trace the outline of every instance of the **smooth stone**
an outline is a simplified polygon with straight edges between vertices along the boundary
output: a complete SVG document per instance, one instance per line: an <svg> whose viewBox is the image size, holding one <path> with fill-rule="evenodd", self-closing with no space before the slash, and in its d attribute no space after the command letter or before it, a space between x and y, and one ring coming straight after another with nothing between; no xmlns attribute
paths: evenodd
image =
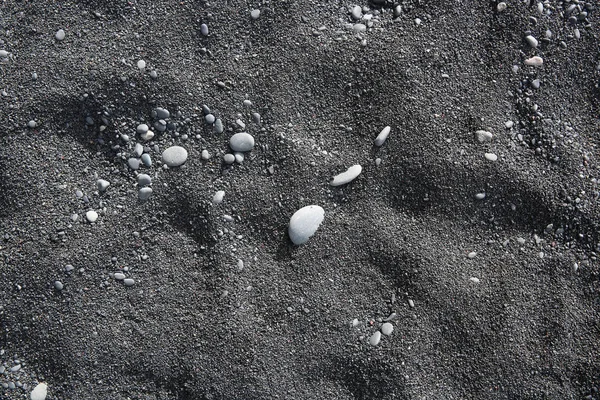
<svg viewBox="0 0 600 400"><path fill-rule="evenodd" d="M144 187L139 190L138 195L139 200L144 201L148 200L151 197L152 193L152 189L148 187Z"/></svg>
<svg viewBox="0 0 600 400"><path fill-rule="evenodd" d="M206 123L212 125L216 120L214 115L212 114L207 114L205 117L205 119Z"/></svg>
<svg viewBox="0 0 600 400"><path fill-rule="evenodd" d="M221 134L219 133L223 133L224 129L223 123L222 123L221 119L216 119L214 125L215 132Z"/></svg>
<svg viewBox="0 0 600 400"><path fill-rule="evenodd" d="M479 279L475 277L471 277L470 280L471 281L474 283L478 284L479 282L480 284L480 279Z"/></svg>
<svg viewBox="0 0 600 400"><path fill-rule="evenodd" d="M30 399L33 400L45 400L47 396L47 388L48 388L47 384L43 383L39 383L32 391L30 394Z"/></svg>
<svg viewBox="0 0 600 400"><path fill-rule="evenodd" d="M534 79L536 80L533 80L531 84L534 89L539 89L541 84L541 81L538 79Z"/></svg>
<svg viewBox="0 0 600 400"><path fill-rule="evenodd" d="M507 3L503 2L499 2L497 6L497 10L498 12L502 12L506 10L507 8Z"/></svg>
<svg viewBox="0 0 600 400"><path fill-rule="evenodd" d="M350 182L360 175L362 169L361 165L357 164L352 166L346 171L335 176L330 183L331 186L338 186L346 184Z"/></svg>
<svg viewBox="0 0 600 400"><path fill-rule="evenodd" d="M292 242L296 245L300 245L306 243L315 233L324 219L324 211L322 207L315 205L309 205L300 209L294 213L289 222L288 233Z"/></svg>
<svg viewBox="0 0 600 400"><path fill-rule="evenodd" d="M511 120L505 122L505 126L507 129L511 129L514 125L514 122Z"/></svg>
<svg viewBox="0 0 600 400"><path fill-rule="evenodd" d="M252 118L255 123L260 124L261 122L261 115L259 113L255 112L252 113Z"/></svg>
<svg viewBox="0 0 600 400"><path fill-rule="evenodd" d="M208 26L207 25L203 23L200 27L200 31L203 36L208 36L209 32Z"/></svg>
<svg viewBox="0 0 600 400"><path fill-rule="evenodd" d="M483 193L478 193L475 195L475 199L477 200L481 200L485 199L486 195L486 194L482 192Z"/></svg>
<svg viewBox="0 0 600 400"><path fill-rule="evenodd" d="M491 153L485 153L485 158L490 161L496 161L498 157L495 154Z"/></svg>
<svg viewBox="0 0 600 400"><path fill-rule="evenodd" d="M259 9L253 9L250 14L252 19L255 20L259 18L261 13Z"/></svg>
<svg viewBox="0 0 600 400"><path fill-rule="evenodd" d="M149 128L147 124L139 124L136 129L136 130L138 134L143 134L147 132L148 132Z"/></svg>
<svg viewBox="0 0 600 400"><path fill-rule="evenodd" d="M134 158L129 158L127 163L129 167L133 170L135 170L139 169L141 161L140 159Z"/></svg>
<svg viewBox="0 0 600 400"><path fill-rule="evenodd" d="M233 164L235 161L235 156L232 154L228 153L224 155L223 160L226 164Z"/></svg>
<svg viewBox="0 0 600 400"><path fill-rule="evenodd" d="M152 183L152 179L149 175L145 174L139 174L137 178L138 182L138 186L142 187L147 186L148 186Z"/></svg>
<svg viewBox="0 0 600 400"><path fill-rule="evenodd" d="M143 70L146 66L146 62L143 60L139 60L137 63L137 67L141 70Z"/></svg>
<svg viewBox="0 0 600 400"><path fill-rule="evenodd" d="M63 29L59 29L56 33L55 36L56 40L60 41L64 40L64 39L66 35L64 30Z"/></svg>
<svg viewBox="0 0 600 400"><path fill-rule="evenodd" d="M241 119L236 119L235 123L242 129L245 129L246 125Z"/></svg>
<svg viewBox="0 0 600 400"><path fill-rule="evenodd" d="M145 153L146 154L142 154L141 159L142 163L146 166L148 167L152 166L152 162L151 158L149 154Z"/></svg>
<svg viewBox="0 0 600 400"><path fill-rule="evenodd" d="M149 75L151 75L149 76L153 79L156 79L157 77L157 72L156 70L152 70Z"/></svg>
<svg viewBox="0 0 600 400"><path fill-rule="evenodd" d="M93 223L94 222L98 219L98 215L96 211L91 210L86 212L86 218L89 222Z"/></svg>
<svg viewBox="0 0 600 400"><path fill-rule="evenodd" d="M36 121L32 120L30 120L27 125L27 126L32 129L36 127L37 127L37 125Z"/></svg>
<svg viewBox="0 0 600 400"><path fill-rule="evenodd" d="M159 107L155 109L157 119L163 119L161 120L167 119L170 117L170 113L168 110Z"/></svg>
<svg viewBox="0 0 600 400"><path fill-rule="evenodd" d="M362 17L362 8L359 6L355 6L352 8L351 15L354 20L360 20Z"/></svg>
<svg viewBox="0 0 600 400"><path fill-rule="evenodd" d="M390 134L391 128L390 126L386 126L379 134L376 138L374 142L375 146L381 147L384 143Z"/></svg>
<svg viewBox="0 0 600 400"><path fill-rule="evenodd" d="M381 332L377 331L369 338L369 344L373 346L377 346L380 342L381 338Z"/></svg>
<svg viewBox="0 0 600 400"><path fill-rule="evenodd" d="M172 146L163 151L162 156L162 161L169 167L175 167L183 165L187 161L188 153L186 149L180 146Z"/></svg>
<svg viewBox="0 0 600 400"><path fill-rule="evenodd" d="M153 132L149 130L148 131L140 135L140 136L144 141L148 141L152 139L154 136L154 132Z"/></svg>
<svg viewBox="0 0 600 400"><path fill-rule="evenodd" d="M122 273L118 272L114 274L114 278L117 280L123 280L125 279L125 275Z"/></svg>
<svg viewBox="0 0 600 400"><path fill-rule="evenodd" d="M355 33L360 33L365 32L367 28L366 25L359 23L352 25L352 28Z"/></svg>
<svg viewBox="0 0 600 400"><path fill-rule="evenodd" d="M388 322L385 322L381 327L381 331L384 335L388 336L392 334L394 328L392 324Z"/></svg>
<svg viewBox="0 0 600 400"><path fill-rule="evenodd" d="M7 58L8 58L9 52L8 52L5 50L0 50L0 58L4 59Z"/></svg>
<svg viewBox="0 0 600 400"><path fill-rule="evenodd" d="M538 56L534 56L524 61L525 65L534 66L542 66L543 64L543 60L542 58Z"/></svg>
<svg viewBox="0 0 600 400"><path fill-rule="evenodd" d="M124 285L129 287L134 285L135 281L134 280L130 278L127 278L123 280Z"/></svg>
<svg viewBox="0 0 600 400"><path fill-rule="evenodd" d="M225 192L221 190L222 191L217 191L213 197L212 202L214 205L222 203L225 193Z"/></svg>
<svg viewBox="0 0 600 400"><path fill-rule="evenodd" d="M54 283L54 287L55 289L60 291L63 290L64 286L61 281L55 281Z"/></svg>
<svg viewBox="0 0 600 400"><path fill-rule="evenodd" d="M143 147L140 143L136 143L134 149L134 155L135 153L136 157L140 157L142 155L143 151Z"/></svg>
<svg viewBox="0 0 600 400"><path fill-rule="evenodd" d="M253 136L245 132L241 132L234 135L230 138L230 146L233 151L244 152L251 151L255 144Z"/></svg>
<svg viewBox="0 0 600 400"><path fill-rule="evenodd" d="M481 143L484 143L489 142L492 140L493 136L494 135L490 132L483 130L478 130L474 133L476 133L477 140Z"/></svg>
<svg viewBox="0 0 600 400"><path fill-rule="evenodd" d="M110 186L110 182L107 181L102 179L98 179L97 183L97 187L100 192L103 192Z"/></svg>
<svg viewBox="0 0 600 400"><path fill-rule="evenodd" d="M467 257L470 259L472 259L476 257L477 256L477 252L473 251L469 253L468 253Z"/></svg>
<svg viewBox="0 0 600 400"><path fill-rule="evenodd" d="M244 159L244 157L243 153L237 152L235 152L234 155L235 161L239 164L243 163Z"/></svg>
<svg viewBox="0 0 600 400"><path fill-rule="evenodd" d="M525 39L529 45L530 46L533 48L537 48L538 44L538 40L534 37L531 35L529 35L525 37Z"/></svg>
<svg viewBox="0 0 600 400"><path fill-rule="evenodd" d="M210 154L209 154L208 150L204 149L203 151L202 149L201 156L202 160L208 160L210 158Z"/></svg>
<svg viewBox="0 0 600 400"><path fill-rule="evenodd" d="M248 108L252 106L252 102L248 99L247 99L243 101L243 105L246 107L248 107Z"/></svg>

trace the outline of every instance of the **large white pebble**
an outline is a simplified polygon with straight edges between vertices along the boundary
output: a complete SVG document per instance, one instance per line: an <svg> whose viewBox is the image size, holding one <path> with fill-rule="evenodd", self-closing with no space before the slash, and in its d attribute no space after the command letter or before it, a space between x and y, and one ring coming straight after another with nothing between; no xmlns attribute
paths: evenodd
<svg viewBox="0 0 600 400"><path fill-rule="evenodd" d="M340 174L336 175L330 183L331 186L338 186L343 185L350 182L356 178L362 171L362 166L357 164L352 166L346 171Z"/></svg>
<svg viewBox="0 0 600 400"><path fill-rule="evenodd" d="M381 332L377 331L369 338L369 344L373 346L377 346L379 343L381 339Z"/></svg>
<svg viewBox="0 0 600 400"><path fill-rule="evenodd" d="M162 156L162 160L167 166L171 167L175 167L180 166L186 162L188 155L188 153L186 149L180 146L172 146L163 151Z"/></svg>
<svg viewBox="0 0 600 400"><path fill-rule="evenodd" d="M386 139L388 138L391 128L390 126L386 126L380 133L375 140L374 144L379 147L383 145Z"/></svg>
<svg viewBox="0 0 600 400"><path fill-rule="evenodd" d="M214 205L215 204L219 204L222 203L225 193L225 192L221 190L222 191L217 191L213 197L212 201Z"/></svg>
<svg viewBox="0 0 600 400"><path fill-rule="evenodd" d="M96 211L91 210L87 212L86 215L87 220L92 223L96 221L98 219L98 215Z"/></svg>
<svg viewBox="0 0 600 400"><path fill-rule="evenodd" d="M492 153L485 153L485 158L490 161L496 161L498 158L496 154Z"/></svg>
<svg viewBox="0 0 600 400"><path fill-rule="evenodd" d="M315 205L310 205L300 209L294 213L290 220L288 231L290 238L294 244L299 245L306 243L309 239L316 232L324 218L324 211L322 207Z"/></svg>
<svg viewBox="0 0 600 400"><path fill-rule="evenodd" d="M230 138L230 146L233 151L242 152L251 151L255 144L253 136L245 132L241 132L234 135Z"/></svg>
<svg viewBox="0 0 600 400"><path fill-rule="evenodd" d="M388 336L392 334L393 330L394 329L392 324L388 322L385 322L381 327L381 331L384 335Z"/></svg>
<svg viewBox="0 0 600 400"><path fill-rule="evenodd" d="M30 399L33 400L45 400L47 395L47 385L44 383L39 383L32 391L30 395Z"/></svg>

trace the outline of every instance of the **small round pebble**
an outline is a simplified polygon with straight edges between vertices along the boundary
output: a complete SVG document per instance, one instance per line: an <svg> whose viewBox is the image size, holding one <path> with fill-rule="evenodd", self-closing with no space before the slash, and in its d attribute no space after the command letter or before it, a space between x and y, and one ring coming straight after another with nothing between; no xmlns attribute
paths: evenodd
<svg viewBox="0 0 600 400"><path fill-rule="evenodd" d="M486 195L484 192L480 192L482 193L478 193L475 195L475 199L477 200L481 200L485 199Z"/></svg>
<svg viewBox="0 0 600 400"><path fill-rule="evenodd" d="M471 281L474 283L480 283L480 279L479 279L475 277L471 277L470 280Z"/></svg>
<svg viewBox="0 0 600 400"><path fill-rule="evenodd" d="M214 128L216 133L223 133L224 129L223 123L222 123L221 119L216 119L214 123Z"/></svg>
<svg viewBox="0 0 600 400"><path fill-rule="evenodd" d="M37 125L37 124L35 120L30 120L27 125L27 126L32 129L38 126Z"/></svg>
<svg viewBox="0 0 600 400"><path fill-rule="evenodd" d="M204 160L208 160L210 158L210 154L209 154L208 150L204 149L203 151L202 149L201 158Z"/></svg>
<svg viewBox="0 0 600 400"><path fill-rule="evenodd" d="M142 135L148 132L149 128L147 124L139 124L136 129L138 134Z"/></svg>
<svg viewBox="0 0 600 400"><path fill-rule="evenodd" d="M473 251L471 252L469 252L467 256L470 259L472 259L476 257L477 256L477 252Z"/></svg>
<svg viewBox="0 0 600 400"><path fill-rule="evenodd" d="M381 333L380 331L376 331L369 339L369 344L373 346L377 346L380 342L381 338Z"/></svg>
<svg viewBox="0 0 600 400"><path fill-rule="evenodd" d="M127 163L129 167L133 170L135 170L139 169L141 162L141 160L136 158L129 158Z"/></svg>
<svg viewBox="0 0 600 400"><path fill-rule="evenodd" d="M497 4L497 10L498 12L502 12L506 10L507 8L507 3L503 2L501 2Z"/></svg>
<svg viewBox="0 0 600 400"><path fill-rule="evenodd" d="M144 187L139 190L138 195L139 200L144 201L148 200L151 197L152 193L152 189L149 187Z"/></svg>
<svg viewBox="0 0 600 400"><path fill-rule="evenodd" d="M529 46L533 48L537 48L538 44L538 42L536 38L531 35L529 35L525 37L525 39L529 45Z"/></svg>
<svg viewBox="0 0 600 400"><path fill-rule="evenodd" d="M152 139L154 136L154 132L153 132L149 130L149 131L140 135L141 137L144 141L148 141Z"/></svg>
<svg viewBox="0 0 600 400"><path fill-rule="evenodd" d="M207 124L212 125L216 120L215 116L212 114L208 114L205 116L205 120Z"/></svg>
<svg viewBox="0 0 600 400"><path fill-rule="evenodd" d="M511 120L505 122L505 126L507 129L511 129L514 125L514 122Z"/></svg>
<svg viewBox="0 0 600 400"><path fill-rule="evenodd" d="M207 25L203 23L200 27L200 31L203 36L208 36L209 32L208 26Z"/></svg>
<svg viewBox="0 0 600 400"><path fill-rule="evenodd" d="M91 210L86 212L86 218L89 222L93 223L94 222L98 219L98 215L96 211Z"/></svg>
<svg viewBox="0 0 600 400"><path fill-rule="evenodd" d="M178 146L172 146L163 151L162 156L162 161L169 167L175 167L183 165L186 161L188 156L188 152L185 148Z"/></svg>
<svg viewBox="0 0 600 400"><path fill-rule="evenodd" d="M134 280L130 278L127 278L123 280L124 285L129 287L134 285L135 281Z"/></svg>
<svg viewBox="0 0 600 400"><path fill-rule="evenodd" d="M54 287L55 289L60 291L63 290L64 286L61 282L57 280L57 281L54 282Z"/></svg>
<svg viewBox="0 0 600 400"><path fill-rule="evenodd" d="M261 13L259 9L253 9L250 14L252 19L255 20L259 18Z"/></svg>
<svg viewBox="0 0 600 400"><path fill-rule="evenodd" d="M141 70L143 70L146 66L146 62L143 60L139 60L137 63L137 67Z"/></svg>
<svg viewBox="0 0 600 400"><path fill-rule="evenodd" d="M152 70L149 75L151 75L149 76L153 79L157 79L157 72L156 70Z"/></svg>
<svg viewBox="0 0 600 400"><path fill-rule="evenodd" d="M230 146L233 151L241 152L245 152L250 151L253 149L255 142L253 136L245 132L240 132L242 133L237 133L230 138Z"/></svg>
<svg viewBox="0 0 600 400"><path fill-rule="evenodd" d="M66 35L64 30L63 29L59 29L56 33L55 36L56 40L60 41L64 40L65 36Z"/></svg>
<svg viewBox="0 0 600 400"><path fill-rule="evenodd" d="M212 202L214 205L222 203L225 193L225 192L221 190L222 191L217 191L213 197Z"/></svg>
<svg viewBox="0 0 600 400"><path fill-rule="evenodd" d="M145 174L139 174L137 178L138 182L138 185L141 187L148 186L151 184L152 180L152 179L149 175Z"/></svg>
<svg viewBox="0 0 600 400"><path fill-rule="evenodd" d="M362 8L359 6L355 6L352 8L351 15L354 20L360 20L362 17Z"/></svg>
<svg viewBox="0 0 600 400"><path fill-rule="evenodd" d="M315 205L309 205L300 209L294 213L289 222L288 233L292 242L296 245L300 245L306 243L315 233L324 219L324 211L322 207Z"/></svg>
<svg viewBox="0 0 600 400"><path fill-rule="evenodd" d="M233 164L235 161L235 156L232 154L228 153L224 155L223 160L226 164Z"/></svg>
<svg viewBox="0 0 600 400"><path fill-rule="evenodd" d="M485 153L485 158L490 161L496 161L498 158L496 154L492 153Z"/></svg>
<svg viewBox="0 0 600 400"><path fill-rule="evenodd" d="M388 322L385 322L381 327L381 331L384 335L388 336L392 334L393 330L394 329L392 324Z"/></svg>
<svg viewBox="0 0 600 400"><path fill-rule="evenodd" d="M542 58L538 56L534 56L524 61L525 65L534 66L542 66L543 64L543 60Z"/></svg>
<svg viewBox="0 0 600 400"><path fill-rule="evenodd" d="M103 179L98 179L97 183L97 187L100 192L104 192L110 186L110 182L107 181Z"/></svg>

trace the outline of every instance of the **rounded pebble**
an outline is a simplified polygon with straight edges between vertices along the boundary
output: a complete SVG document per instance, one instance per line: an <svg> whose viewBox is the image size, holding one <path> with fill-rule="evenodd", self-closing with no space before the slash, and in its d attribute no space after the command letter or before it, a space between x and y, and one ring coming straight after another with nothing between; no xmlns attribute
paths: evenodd
<svg viewBox="0 0 600 400"><path fill-rule="evenodd" d="M102 179L98 179L97 184L98 189L100 192L104 192L110 185L110 182L107 181Z"/></svg>
<svg viewBox="0 0 600 400"><path fill-rule="evenodd" d="M362 169L361 165L357 164L352 166L346 171L335 176L330 183L331 186L338 186L346 184L350 182L360 175Z"/></svg>
<svg viewBox="0 0 600 400"><path fill-rule="evenodd" d="M511 129L514 125L514 122L511 120L505 122L505 126L507 129Z"/></svg>
<svg viewBox="0 0 600 400"><path fill-rule="evenodd" d="M525 37L525 39L529 45L529 46L533 48L537 48L538 44L538 42L536 38L531 35L529 35Z"/></svg>
<svg viewBox="0 0 600 400"><path fill-rule="evenodd" d="M223 123L222 123L221 119L216 119L214 125L215 132L221 134L219 133L223 133L224 129Z"/></svg>
<svg viewBox="0 0 600 400"><path fill-rule="evenodd" d="M136 129L138 134L144 134L148 132L149 128L147 124L139 124Z"/></svg>
<svg viewBox="0 0 600 400"><path fill-rule="evenodd" d="M154 132L153 132L149 130L148 131L140 135L140 136L144 141L148 141L152 139L154 136Z"/></svg>
<svg viewBox="0 0 600 400"><path fill-rule="evenodd" d="M155 109L156 117L159 119L167 119L170 117L170 113L168 110L159 107Z"/></svg>
<svg viewBox="0 0 600 400"><path fill-rule="evenodd" d="M388 336L392 334L394 328L392 324L388 322L385 322L381 327L381 331L384 335Z"/></svg>
<svg viewBox="0 0 600 400"><path fill-rule="evenodd" d="M534 66L539 66L543 65L543 60L542 58L538 56L534 56L524 61L525 65Z"/></svg>
<svg viewBox="0 0 600 400"><path fill-rule="evenodd" d="M225 193L225 192L221 190L222 191L217 191L213 197L212 202L214 205L222 203Z"/></svg>
<svg viewBox="0 0 600 400"><path fill-rule="evenodd" d="M232 154L228 153L223 156L223 161L227 164L233 164L235 161L235 156Z"/></svg>
<svg viewBox="0 0 600 400"><path fill-rule="evenodd" d="M61 281L55 281L54 283L54 287L55 289L60 291L63 290L64 286Z"/></svg>
<svg viewBox="0 0 600 400"><path fill-rule="evenodd" d="M27 125L27 126L32 129L38 126L37 125L37 124L35 120L30 120Z"/></svg>
<svg viewBox="0 0 600 400"><path fill-rule="evenodd" d="M259 18L261 13L259 9L253 9L250 14L252 19L255 20Z"/></svg>
<svg viewBox="0 0 600 400"><path fill-rule="evenodd" d="M59 29L56 33L55 36L56 40L60 41L64 40L65 36L66 35L64 30L63 29Z"/></svg>
<svg viewBox="0 0 600 400"><path fill-rule="evenodd" d="M477 253L478 252L471 251L473 252L468 253L467 257L470 259L472 259L476 257Z"/></svg>
<svg viewBox="0 0 600 400"><path fill-rule="evenodd" d="M134 285L135 281L134 280L130 278L127 278L123 280L124 285L129 287Z"/></svg>
<svg viewBox="0 0 600 400"><path fill-rule="evenodd" d="M152 179L149 175L145 174L139 174L137 178L138 182L138 185L141 187L148 186L151 184L152 180Z"/></svg>
<svg viewBox="0 0 600 400"><path fill-rule="evenodd" d="M490 132L483 130L478 130L474 133L476 133L477 140L481 143L484 143L489 142L492 140L493 136L494 135Z"/></svg>
<svg viewBox="0 0 600 400"><path fill-rule="evenodd" d="M245 132L241 132L236 134L231 137L229 142L230 146L233 151L244 152L251 151L255 144L253 136Z"/></svg>
<svg viewBox="0 0 600 400"><path fill-rule="evenodd" d="M206 124L207 123L211 125L216 122L215 116L212 114L207 114L205 117Z"/></svg>
<svg viewBox="0 0 600 400"><path fill-rule="evenodd" d="M502 12L506 10L507 6L507 3L503 2L499 2L497 6L497 10L498 12Z"/></svg>
<svg viewBox="0 0 600 400"><path fill-rule="evenodd" d="M144 165L148 167L152 166L152 162L151 158L149 154L146 153L141 155L141 160Z"/></svg>
<svg viewBox="0 0 600 400"><path fill-rule="evenodd" d="M172 146L163 151L162 156L162 161L169 167L175 167L183 165L186 161L188 156L188 152L185 148L178 146Z"/></svg>
<svg viewBox="0 0 600 400"><path fill-rule="evenodd" d="M300 209L294 213L289 222L288 233L292 242L296 245L300 245L306 243L315 233L324 219L324 211L322 207L315 205L309 205Z"/></svg>
<svg viewBox="0 0 600 400"><path fill-rule="evenodd" d="M203 36L208 36L209 32L208 26L207 25L203 23L200 27L200 31Z"/></svg>
<svg viewBox="0 0 600 400"><path fill-rule="evenodd" d="M133 170L135 170L139 169L141 162L141 160L136 158L129 158L127 163L129 167Z"/></svg>
<svg viewBox="0 0 600 400"><path fill-rule="evenodd" d="M481 200L485 199L486 195L486 194L482 192L483 193L478 193L475 195L475 199L477 200Z"/></svg>
<svg viewBox="0 0 600 400"><path fill-rule="evenodd" d="M202 149L201 158L204 160L208 160L210 158L210 154L209 154L208 150L204 149L203 151Z"/></svg>
<svg viewBox="0 0 600 400"><path fill-rule="evenodd" d="M86 212L86 218L89 222L93 223L94 222L98 219L98 215L96 211L91 210Z"/></svg>
<svg viewBox="0 0 600 400"><path fill-rule="evenodd" d="M152 189L149 187L144 187L139 190L138 195L139 200L144 201L148 200L151 197L152 193Z"/></svg>
<svg viewBox="0 0 600 400"><path fill-rule="evenodd" d="M360 20L362 17L362 8L359 6L355 6L352 8L351 15L354 20Z"/></svg>
<svg viewBox="0 0 600 400"><path fill-rule="evenodd" d="M43 383L39 383L32 391L30 394L30 399L33 400L45 400L47 396L47 388L48 388L47 384Z"/></svg>
<svg viewBox="0 0 600 400"><path fill-rule="evenodd" d="M375 146L380 147L382 146L388 137L390 133L391 128L390 126L386 126L379 134L376 138L374 142Z"/></svg>
<svg viewBox="0 0 600 400"><path fill-rule="evenodd" d="M498 157L497 156L496 154L490 153L485 153L485 158L490 161L496 161Z"/></svg>
<svg viewBox="0 0 600 400"><path fill-rule="evenodd" d="M369 344L373 346L377 346L380 342L381 338L381 332L377 331L369 338Z"/></svg>
<svg viewBox="0 0 600 400"><path fill-rule="evenodd" d="M141 70L143 70L146 66L146 62L143 60L139 60L137 63L137 67Z"/></svg>
<svg viewBox="0 0 600 400"><path fill-rule="evenodd" d="M114 274L114 278L117 280L123 280L125 279L125 275L122 273L118 272Z"/></svg>

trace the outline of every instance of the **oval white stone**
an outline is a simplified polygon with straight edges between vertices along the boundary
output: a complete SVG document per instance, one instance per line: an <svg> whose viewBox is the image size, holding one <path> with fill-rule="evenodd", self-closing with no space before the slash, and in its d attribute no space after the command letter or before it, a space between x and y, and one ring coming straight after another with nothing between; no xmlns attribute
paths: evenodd
<svg viewBox="0 0 600 400"><path fill-rule="evenodd" d="M340 174L336 175L330 183L331 186L338 186L343 185L350 182L356 178L362 171L362 166L357 164L352 166L346 171Z"/></svg>
<svg viewBox="0 0 600 400"><path fill-rule="evenodd" d="M381 331L384 335L388 336L392 334L393 330L394 329L392 324L388 322L385 322L381 327Z"/></svg>
<svg viewBox="0 0 600 400"><path fill-rule="evenodd" d="M222 191L217 191L213 197L212 201L214 205L215 204L219 204L222 203L225 193L225 192L221 190Z"/></svg>
<svg viewBox="0 0 600 400"><path fill-rule="evenodd" d="M86 213L86 217L89 222L94 222L98 219L98 215L96 211L91 210Z"/></svg>
<svg viewBox="0 0 600 400"><path fill-rule="evenodd" d="M542 58L538 56L534 56L524 61L524 62L526 65L535 66L539 66L543 65L543 60Z"/></svg>
<svg viewBox="0 0 600 400"><path fill-rule="evenodd" d="M174 167L181 166L187 160L188 154L187 150L185 148L178 146L172 146L163 151L162 155L162 159L165 164L170 167Z"/></svg>
<svg viewBox="0 0 600 400"><path fill-rule="evenodd" d="M483 130L479 130L475 132L477 137L477 139L480 143L484 143L489 142L492 140L493 136L494 135L490 132Z"/></svg>
<svg viewBox="0 0 600 400"><path fill-rule="evenodd" d="M251 151L255 144L253 136L245 132L241 132L234 135L230 138L230 146L233 151L242 152Z"/></svg>
<svg viewBox="0 0 600 400"><path fill-rule="evenodd" d="M324 218L324 210L320 206L314 205L310 205L300 209L294 213L290 220L288 231L290 238L294 244L299 245L306 243L311 236L316 232Z"/></svg>
<svg viewBox="0 0 600 400"><path fill-rule="evenodd" d="M496 154L490 153L485 153L485 158L490 161L496 161L498 157L497 156Z"/></svg>
<svg viewBox="0 0 600 400"><path fill-rule="evenodd" d="M47 395L47 385L44 383L39 383L32 391L30 395L30 399L33 400L45 400Z"/></svg>
<svg viewBox="0 0 600 400"><path fill-rule="evenodd" d="M379 147L382 146L386 139L388 138L391 128L390 126L386 126L380 133L375 140L374 144Z"/></svg>
<svg viewBox="0 0 600 400"><path fill-rule="evenodd" d="M370 337L369 342L372 346L377 346L379 343L381 339L381 332L377 331Z"/></svg>

